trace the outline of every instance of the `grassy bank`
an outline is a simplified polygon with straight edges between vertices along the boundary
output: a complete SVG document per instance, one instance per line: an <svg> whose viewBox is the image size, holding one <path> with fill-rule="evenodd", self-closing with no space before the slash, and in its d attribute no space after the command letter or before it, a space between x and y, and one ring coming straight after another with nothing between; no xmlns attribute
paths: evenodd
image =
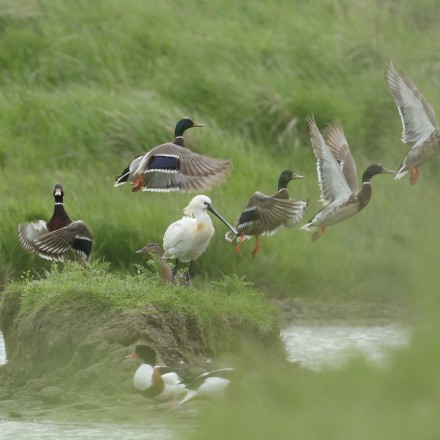
<svg viewBox="0 0 440 440"><path fill-rule="evenodd" d="M254 347L271 354L275 358L284 360L284 353L279 334L279 312L254 288L237 277L226 277L203 290L165 287L159 284L159 278L145 272L134 276L116 275L108 271L108 264L96 264L86 268L74 263L61 266L54 265L43 277L27 278L11 283L2 295L0 309L0 327L4 335L9 362L1 368L0 374L3 385L0 391L0 412L5 413L5 408L28 407L29 401L42 400L50 404L71 404L92 401L100 407L108 396L127 398L135 394L131 380L138 364L125 359L136 344L150 344L158 353L158 362L176 369L185 381L202 372L220 366L240 365L249 368L244 354ZM19 413L30 416L26 410ZM8 402L14 394L13 402Z"/></svg>
<svg viewBox="0 0 440 440"><path fill-rule="evenodd" d="M173 1L153 5L139 0L79 1L69 5L51 0L36 1L4 1L0 7L1 30L0 81L0 167L2 172L0 242L0 271L3 278L16 277L24 270L50 267L38 258L22 251L15 234L17 224L33 218L49 219L52 208L51 190L56 182L64 184L66 209L73 218L86 220L95 236L94 259L103 258L112 263L112 270L133 274L134 265L143 261L133 252L150 241L160 242L167 225L180 217L192 194L131 194L128 187L113 188L113 180L135 155L172 138L175 122L184 114L206 124L206 128L186 132L187 145L196 151L233 160L234 169L227 182L209 192L216 208L232 221L238 216L250 194L256 190L274 193L280 171L289 167L306 176L305 180L291 185L291 196L309 200L307 219L320 209L315 163L304 118L313 112L320 127L331 121L341 120L360 172L370 163L379 161L389 168L396 168L407 148L400 142L400 119L383 80L384 65L389 57L415 81L436 109L440 107L440 96L435 90L440 78L436 56L438 52L437 3L427 0L415 5L410 2L385 2L368 6L360 1L346 3L330 1L238 3L226 0L217 4ZM250 241L238 255L234 256L234 246L224 241L224 225L215 222L217 232L207 252L196 262L194 282L200 287L223 274L245 276L267 294L381 300L412 296L413 280L408 274L415 232L439 209L430 202L436 195L438 162L424 167L420 184L411 189L407 182L395 182L387 175L373 179L374 192L370 207L356 218L328 230L324 237L313 245L307 232L285 229L265 240L258 259L252 261ZM379 282L371 283L372 273Z"/></svg>

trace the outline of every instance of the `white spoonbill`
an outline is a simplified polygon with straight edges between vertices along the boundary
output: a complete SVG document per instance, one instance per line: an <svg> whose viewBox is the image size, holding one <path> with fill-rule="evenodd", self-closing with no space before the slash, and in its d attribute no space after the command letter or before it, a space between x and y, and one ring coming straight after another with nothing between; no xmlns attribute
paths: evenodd
<svg viewBox="0 0 440 440"><path fill-rule="evenodd" d="M206 211L208 210L218 217L222 221L223 221L234 234L239 235L234 227L225 220L213 207L210 198L204 195L197 195L191 201L187 207L183 209L185 216L168 226L163 238L164 258L175 258L175 265L172 272L172 283L173 285L178 268L179 261L186 262L190 261L187 276L188 283L190 278L190 271L194 260L196 259L206 250L210 240L214 233L214 229L210 217Z"/></svg>

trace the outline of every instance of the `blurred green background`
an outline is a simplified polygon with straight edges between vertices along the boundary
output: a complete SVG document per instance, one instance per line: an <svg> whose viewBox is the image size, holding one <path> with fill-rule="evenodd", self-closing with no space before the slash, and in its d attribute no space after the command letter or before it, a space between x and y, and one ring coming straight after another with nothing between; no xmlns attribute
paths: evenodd
<svg viewBox="0 0 440 440"><path fill-rule="evenodd" d="M1 176L0 271L4 282L30 269L49 268L48 263L22 249L16 235L17 224L35 218L50 219L53 203L52 190L55 183L64 184L66 209L72 218L85 220L95 235L93 259L109 260L113 271L130 273L145 260L134 252L152 240L161 243L166 226L180 217L192 194L131 193L127 185L114 189L114 179L134 156L171 139L176 121L185 115L207 126L185 132L186 145L196 152L233 160L234 169L225 183L208 192L217 210L233 222L254 190L274 194L280 170L290 168L306 177L289 185L290 196L309 201L307 220L321 208L314 159L305 117L313 113L320 129L333 120L342 124L360 175L369 164L380 161L387 168L396 169L408 148L401 141L400 117L385 84L383 73L389 59L414 82L436 110L440 108L440 9L437 0L390 0L367 2L359 0L199 1L85 0L5 0L0 3L0 155ZM275 236L262 239L262 249L254 261L250 255L254 242L246 242L237 256L232 245L224 240L225 226L213 219L217 231L207 251L194 265L194 284L201 288L210 280L235 273L251 281L269 297L317 298L322 301L409 304L423 325L410 348L396 358L393 368L386 372L373 371L360 361L338 373L272 375L273 388L259 391L268 398L254 399L245 409L206 418L206 431L201 427L200 438L215 438L221 425L241 438L268 438L261 426L271 423L273 438L415 438L433 438L439 406L438 301L438 197L440 161L423 166L418 184L411 188L407 178L397 182L387 175L373 179L373 197L368 207L358 216L331 228L315 244L305 231L281 229ZM233 431L231 421L238 417L240 428ZM257 417L263 411L268 419Z"/></svg>

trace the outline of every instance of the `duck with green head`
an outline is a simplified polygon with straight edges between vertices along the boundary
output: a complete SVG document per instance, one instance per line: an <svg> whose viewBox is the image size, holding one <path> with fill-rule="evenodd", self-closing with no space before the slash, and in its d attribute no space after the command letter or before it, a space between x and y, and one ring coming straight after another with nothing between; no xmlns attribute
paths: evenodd
<svg viewBox="0 0 440 440"><path fill-rule="evenodd" d="M121 175L116 178L115 187L128 181L132 182L132 192L141 190L145 191L166 192L176 191L189 192L204 190L216 185L223 181L229 172L231 165L229 160L213 158L195 153L185 147L183 135L186 130L193 127L202 127L204 126L185 117L176 124L174 140L156 147L144 154L136 157L129 166L124 169Z"/></svg>
<svg viewBox="0 0 440 440"><path fill-rule="evenodd" d="M290 181L296 179L303 179L303 176L297 174L290 170L284 170L280 175L278 183L278 191L275 195L268 196L258 191L253 193L237 221L236 228L238 232L238 236L231 231L228 231L225 236L226 240L232 241L237 238L238 244L234 253L238 253L242 245L244 240L255 236L256 240L256 245L252 253L255 258L261 246L259 237L262 235L273 235L280 226L292 227L298 223L303 217L308 202L294 200L289 197L287 186Z"/></svg>
<svg viewBox="0 0 440 440"><path fill-rule="evenodd" d="M301 229L309 231L316 230L313 235L313 240L317 239L324 233L327 226L333 225L353 216L366 207L370 200L372 193L371 178L379 174L394 174L394 172L383 167L379 164L370 165L362 175L362 188L358 190L356 166L341 126L337 124L329 124L326 130L324 139L318 129L314 120L311 116L308 120L312 144L317 161L318 180L321 188L321 200L324 204L324 208L320 211L307 223Z"/></svg>

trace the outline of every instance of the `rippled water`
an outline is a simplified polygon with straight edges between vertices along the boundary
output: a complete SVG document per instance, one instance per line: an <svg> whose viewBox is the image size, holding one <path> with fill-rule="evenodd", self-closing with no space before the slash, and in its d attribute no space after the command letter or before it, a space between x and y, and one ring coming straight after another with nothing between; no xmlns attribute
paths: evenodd
<svg viewBox="0 0 440 440"><path fill-rule="evenodd" d="M140 429L130 426L125 427L118 425L106 424L90 426L83 426L67 424L58 424L35 422L29 422L0 420L0 439L10 439L19 440L23 439L42 440L57 440L61 439L66 440L93 439L126 440L138 439L149 440L176 440L175 433L163 426L149 426L148 430L144 428Z"/></svg>
<svg viewBox="0 0 440 440"><path fill-rule="evenodd" d="M409 337L407 330L397 325L369 326L315 325L295 325L282 330L282 337L289 355L289 360L293 362L299 362L302 366L316 371L325 368L336 368L342 366L352 355L361 354L372 362L381 366L385 364L390 349L403 346L408 343ZM57 440L61 438L66 440L99 439L114 439L177 440L176 431L171 429L164 420L154 425L149 425L147 429L130 426L107 424L79 425L42 422L29 422L5 420L0 420L0 440L7 439L34 439ZM3 339L0 332L0 364L5 363L6 357Z"/></svg>
<svg viewBox="0 0 440 440"><path fill-rule="evenodd" d="M329 367L334 368L342 366L351 356L362 355L368 360L381 366L385 364L391 348L397 348L406 345L409 339L408 332L399 325L390 324L382 326L362 326L324 325L295 325L282 330L281 335L287 350L290 361L299 363L304 367L316 370Z"/></svg>

